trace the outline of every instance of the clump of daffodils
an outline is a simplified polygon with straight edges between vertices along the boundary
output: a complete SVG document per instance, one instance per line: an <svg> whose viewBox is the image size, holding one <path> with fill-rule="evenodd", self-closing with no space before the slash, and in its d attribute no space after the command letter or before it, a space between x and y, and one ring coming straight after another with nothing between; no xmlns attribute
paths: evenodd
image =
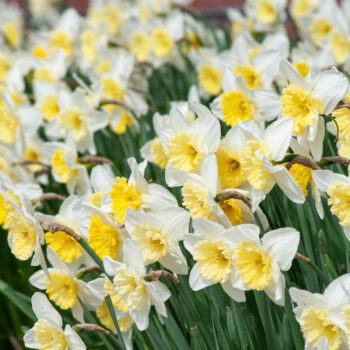
<svg viewBox="0 0 350 350"><path fill-rule="evenodd" d="M156 321L159 327L174 310L172 303L184 283L189 286L185 293L211 293L215 285L235 303L249 308L252 298L266 298L291 316L291 300L307 349L350 349L350 281L348 273L338 278L336 269L331 270L332 281L324 291L310 282L299 286L296 277L312 269L299 270L300 264L309 264L318 274L322 274L312 256L304 256L304 245L317 244L325 251L323 259L329 259L319 226L305 233L306 223L281 225L279 205L292 205L299 213L304 207L322 220L333 219L328 229L336 224L339 245L350 242L350 181L347 167L350 163L350 10L346 0L341 6L332 0L320 1L246 0L243 13L231 8L228 12L229 30L215 29L186 8L192 1L184 0L91 1L85 17L73 9L63 9L59 1L31 0L29 4L31 29L25 29L23 13L13 5L0 4L0 225L7 233L9 250L18 260L27 261L38 269L27 278L33 287L41 291L32 295L32 308L38 320L24 335L24 346L36 349L79 350L90 346L91 338L81 335L88 331L102 332L128 349L132 349L135 338ZM59 311L64 315L65 329ZM344 259L341 269L349 264Z"/></svg>

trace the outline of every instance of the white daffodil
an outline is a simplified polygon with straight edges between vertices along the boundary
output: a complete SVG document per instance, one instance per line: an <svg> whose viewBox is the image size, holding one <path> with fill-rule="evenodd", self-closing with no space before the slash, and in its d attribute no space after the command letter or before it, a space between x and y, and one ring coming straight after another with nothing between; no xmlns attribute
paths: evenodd
<svg viewBox="0 0 350 350"><path fill-rule="evenodd" d="M141 149L141 154L143 158L150 162L157 164L161 169L165 168L168 162L168 157L160 138L160 134L164 126L162 125L167 125L171 122L168 115L160 115L159 113L155 113L153 117L153 126L156 134L155 138L147 142Z"/></svg>
<svg viewBox="0 0 350 350"><path fill-rule="evenodd" d="M169 159L168 161L167 168L171 167L175 169L198 173L205 157L215 152L218 146L220 137L220 126L219 122L206 107L199 105L194 108L198 118L192 122L176 108L171 109L170 114L170 122L169 126L164 126L160 134L160 139Z"/></svg>
<svg viewBox="0 0 350 350"><path fill-rule="evenodd" d="M23 22L22 13L20 9L17 4L12 4L0 3L0 26L2 34L8 46L12 49L18 49L23 39Z"/></svg>
<svg viewBox="0 0 350 350"><path fill-rule="evenodd" d="M196 291L217 283L220 283L225 292L236 301L240 302L245 300L244 290L246 286L242 283L234 262L234 243L233 238L237 230L233 227L226 229L219 224L201 218L193 219L194 234L185 234L184 243L185 247L191 254L196 264L192 267L189 278L189 283L192 289Z"/></svg>
<svg viewBox="0 0 350 350"><path fill-rule="evenodd" d="M327 115L332 112L338 103L343 98L346 93L348 85L346 77L335 69L318 73L311 79L304 79L290 63L286 61L282 61L280 65L281 74L287 79L289 83L283 90L281 98L282 112L283 116L287 116L294 119L294 125L293 132L297 135L298 139L306 138L309 143L313 157L318 160L322 157L324 133L325 132L324 121L321 115Z"/></svg>
<svg viewBox="0 0 350 350"><path fill-rule="evenodd" d="M69 193L74 195L75 189L80 194L91 193L91 188L86 167L78 162L78 155L75 143L69 130L66 133L65 143L55 142L46 143L45 146L44 153L45 163L52 165L52 174L55 180L55 181L66 184Z"/></svg>
<svg viewBox="0 0 350 350"><path fill-rule="evenodd" d="M225 192L221 193L218 176L218 169L215 155L209 155L203 162L200 174L189 173L183 170L167 169L166 176L167 184L172 187L182 186L183 205L188 210L190 215L193 219L199 217L220 223L223 227L228 227L246 222L256 223L250 208L242 200L233 198L217 202L215 200L218 193L225 194ZM249 195L248 191L234 189L244 195ZM266 218L261 217L262 222L266 223ZM257 214L261 216L261 212L258 208Z"/></svg>
<svg viewBox="0 0 350 350"><path fill-rule="evenodd" d="M96 153L93 137L94 132L103 128L107 125L108 121L107 115L104 112L95 110L88 104L85 93L81 89L76 89L73 93L69 93L68 91L61 89L58 96L59 112L56 118L52 119L46 127L46 131L49 137L56 139L65 134L67 127L71 132L74 140L79 151L83 152L87 150L92 154Z"/></svg>
<svg viewBox="0 0 350 350"><path fill-rule="evenodd" d="M129 207L139 211L150 211L163 210L170 207L178 207L176 198L166 189L161 185L149 183L144 179L144 171L148 161L138 164L134 158L129 158L128 162L131 169L131 174L128 181L125 177L116 177L115 182L111 187L109 195L112 200L111 208L116 220L123 225L125 221L125 215Z"/></svg>
<svg viewBox="0 0 350 350"><path fill-rule="evenodd" d="M285 291L285 280L281 271L288 271L291 266L299 244L300 234L293 228L284 228L278 229L265 233L262 238L259 237L260 231L257 225L245 224L233 227L232 240L234 247L234 263L241 279L249 289L264 291L277 305L284 305Z"/></svg>
<svg viewBox="0 0 350 350"><path fill-rule="evenodd" d="M160 168L164 169L168 162L168 156L165 150L161 141L160 136L162 129L170 126L170 119L169 115L160 115L157 111L153 117L153 126L156 134L155 138L147 142L141 149L141 154L143 158L158 165ZM189 90L188 97L188 101L171 101L171 108L177 108L181 113L183 115L187 116L190 121L194 121L195 119L191 106L194 104L198 105L200 101L197 88L196 86L192 86Z"/></svg>
<svg viewBox="0 0 350 350"><path fill-rule="evenodd" d="M272 43L267 41L264 47L254 47L253 43L250 43L251 39L245 36L239 36L232 46L232 48L229 52L229 58L231 58L228 65L231 67L235 76L242 75L247 85L251 89L255 89L260 88L272 90L272 84L278 73L276 67L286 55L285 42L279 35L274 40L277 42Z"/></svg>
<svg viewBox="0 0 350 350"><path fill-rule="evenodd" d="M110 213L95 205L91 204L91 196L90 198L90 203L84 203L83 205L82 212L85 212L85 219L83 219L80 225L80 229L84 237L86 237L90 246L102 260L106 255L114 259L120 261L123 256L122 248L124 239L130 236L123 226L115 222L114 216Z"/></svg>
<svg viewBox="0 0 350 350"><path fill-rule="evenodd" d="M10 206L7 213L6 220L6 227L8 230L8 242L12 252L18 260L27 260L33 256L31 264L35 266L39 265L46 270L46 264L41 245L44 245L44 233L41 227L40 223L37 219L30 201L26 197L22 196L17 197L13 192L6 195L7 203Z"/></svg>
<svg viewBox="0 0 350 350"><path fill-rule="evenodd" d="M152 63L157 67L166 62L170 61L179 68L182 68L182 62L177 43L183 36L183 23L184 19L182 13L178 11L172 11L164 20L159 17L153 18L152 23L153 28L151 34L151 41L150 39L152 54L153 52Z"/></svg>
<svg viewBox="0 0 350 350"><path fill-rule="evenodd" d="M80 263L76 261L68 266L57 254L50 246L47 250L47 257L53 268L48 268L48 271L40 270L34 273L29 279L30 283L37 288L45 290L50 300L54 301L56 305L65 310L70 308L72 311L73 317L80 322L84 322L84 313L83 308L78 299L78 297L91 309L96 308L100 303L100 299L94 295L94 290L90 288L89 284L75 277L79 267Z"/></svg>
<svg viewBox="0 0 350 350"><path fill-rule="evenodd" d="M328 204L330 205L330 209L333 214L338 217L339 223L343 228L346 236L349 241L350 239L350 204L348 200L350 191L350 181L349 177L333 172L329 170L315 170L312 174L313 181L315 182L317 190L323 194L327 193L328 197ZM323 217L323 211L319 214L322 219Z"/></svg>
<svg viewBox="0 0 350 350"><path fill-rule="evenodd" d="M108 195L111 187L115 181L115 177L110 166L106 164L94 166L91 172L90 177L90 181L93 192L90 197L89 203L108 212L110 211L109 208L112 203L111 199Z"/></svg>
<svg viewBox="0 0 350 350"><path fill-rule="evenodd" d="M47 298L43 293L37 292L32 297L32 308L38 320L31 329L26 332L23 339L26 347L33 349L54 349L77 350L85 350L86 346L76 332L72 329L70 325L67 325L63 331L62 326L62 319L60 315L50 303Z"/></svg>
<svg viewBox="0 0 350 350"><path fill-rule="evenodd" d="M34 82L33 87L34 91L35 101L36 101L35 106L41 114L43 119L49 122L53 119L58 116L59 112L59 102L58 98L60 89L64 89L66 90L68 89L65 84L61 83L54 83L47 81L43 80L39 80Z"/></svg>
<svg viewBox="0 0 350 350"><path fill-rule="evenodd" d="M182 253L178 241L182 241L185 233L188 232L189 218L188 212L182 208L176 208L174 207L152 213L141 213L129 208L126 215L125 226L131 237L140 247L144 261L149 264L159 262L166 268L177 274L186 274L188 269L186 260Z"/></svg>
<svg viewBox="0 0 350 350"><path fill-rule="evenodd" d="M280 109L279 96L272 91L260 89L249 89L242 75L235 76L231 69L226 68L224 72L222 83L223 94L222 94L215 99L211 105L212 112L221 119L228 125L233 127L237 124L239 120L255 120L261 123L265 121L269 121L277 117L280 113ZM266 103L267 100L269 104Z"/></svg>
<svg viewBox="0 0 350 350"><path fill-rule="evenodd" d="M121 51L119 55L113 58L113 61L110 63L111 67L107 73L102 73L93 75L92 78L93 83L92 90L96 100L103 103L102 108L108 115L110 125L113 131L118 134L123 134L126 130L127 126L135 125L136 123L133 117L130 108L139 117L147 113L148 107L142 95L133 88L131 80L131 76L134 68L135 59L129 52Z"/></svg>
<svg viewBox="0 0 350 350"><path fill-rule="evenodd" d="M286 17L285 9L286 5L286 0L248 0L245 5L245 12L249 18L253 20L255 24L254 28L257 30L265 30L274 26L276 26L284 21Z"/></svg>
<svg viewBox="0 0 350 350"><path fill-rule="evenodd" d="M350 329L350 300L349 296L350 280L350 274L346 274L332 281L327 287L323 294L315 293L311 293L305 290L301 290L293 287L289 289L290 296L297 305L294 311L296 318L299 323L306 342L305 349L311 350L338 349L348 349Z"/></svg>
<svg viewBox="0 0 350 350"><path fill-rule="evenodd" d="M66 226L85 239L87 238L80 226L85 224L86 217L86 213L80 210L86 199L85 197L70 196L62 203L58 214L55 216L48 215L37 212L36 217L42 222L47 221L57 223ZM80 262L84 261L86 265L91 265L92 260L83 249L81 245L72 237L63 231L59 231L54 233L48 232L45 233L45 239L48 246L53 248L62 260L67 263L71 263L77 260Z"/></svg>
<svg viewBox="0 0 350 350"><path fill-rule="evenodd" d="M146 271L142 257L142 253L136 243L129 239L125 239L123 248L124 252L124 263L118 262L108 257L104 257L104 267L107 274L113 277L113 289L124 303L131 318L135 321L137 327L140 331L147 329L149 321L149 313L151 305L154 305L158 314L165 317L167 315L164 302L170 297L170 292L165 285L158 281L149 282L145 280Z"/></svg>
<svg viewBox="0 0 350 350"><path fill-rule="evenodd" d="M68 64L65 57L63 50L58 50L47 57L45 51L39 55L42 55L34 59L32 64L34 72L33 77L34 82L44 80L42 81L47 81L52 83L56 83L65 76L68 68ZM38 48L36 50L42 50L44 49Z"/></svg>
<svg viewBox="0 0 350 350"><path fill-rule="evenodd" d="M12 202L8 198L12 198L20 207L21 200L20 198L22 197L29 201L37 199L42 195L42 189L38 184L34 182L29 181L34 179L27 176L20 176L23 174L20 174L18 182L13 182L9 176L5 172L0 171L0 223L6 226L7 218L8 213L12 207ZM31 208L27 212L32 213ZM27 173L24 175L28 175Z"/></svg>
<svg viewBox="0 0 350 350"><path fill-rule="evenodd" d="M204 47L190 53L190 58L197 69L197 76L200 87L200 93L203 97L214 96L220 94L222 87L222 82L223 74L225 67L225 60L222 54L218 54L216 50L210 48Z"/></svg>
<svg viewBox="0 0 350 350"><path fill-rule="evenodd" d="M268 126L265 131L261 131L253 122L240 122L240 127L246 140L245 146L241 153L241 160L242 168L251 187L253 211L257 208L257 206L271 190L276 183L279 186L289 199L297 203L303 203L305 199L303 192L292 176L284 166L280 164L274 165L274 162L278 162L283 159L289 147L292 135L294 122L292 118L281 118Z"/></svg>
<svg viewBox="0 0 350 350"><path fill-rule="evenodd" d="M81 19L78 13L75 9L71 8L63 12L56 27L49 35L49 48L50 52L54 52L57 50L62 50L67 58L72 58L74 54L76 41L80 30Z"/></svg>

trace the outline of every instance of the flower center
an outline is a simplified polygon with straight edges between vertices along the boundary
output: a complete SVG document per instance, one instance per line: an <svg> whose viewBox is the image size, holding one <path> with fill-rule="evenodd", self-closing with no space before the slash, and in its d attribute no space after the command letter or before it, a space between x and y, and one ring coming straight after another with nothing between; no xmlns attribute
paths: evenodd
<svg viewBox="0 0 350 350"><path fill-rule="evenodd" d="M335 109L332 113L335 118L338 125L339 131L339 139L347 143L350 143L350 109L343 107L344 108Z"/></svg>
<svg viewBox="0 0 350 350"><path fill-rule="evenodd" d="M224 116L223 119L228 126L235 126L239 120L250 120L254 119L254 107L247 97L245 97L243 93L238 90L233 91L222 94L221 98L220 103L222 107L222 112Z"/></svg>
<svg viewBox="0 0 350 350"><path fill-rule="evenodd" d="M194 218L201 217L207 219L212 218L213 212L208 200L208 194L207 190L197 185L192 182L186 182L182 189L183 200L183 204L189 211L191 217Z"/></svg>
<svg viewBox="0 0 350 350"><path fill-rule="evenodd" d="M65 160L65 152L63 149L59 149L57 150L56 150L52 158L52 170L56 173L57 173L62 183L68 183L70 179L76 175L77 171L77 169L71 169L67 164Z"/></svg>
<svg viewBox="0 0 350 350"><path fill-rule="evenodd" d="M139 246L142 252L144 260L152 263L158 261L162 258L168 254L168 248L167 239L161 232L161 231L150 225L138 225L134 227L133 233L134 239Z"/></svg>
<svg viewBox="0 0 350 350"><path fill-rule="evenodd" d="M55 29L51 36L50 41L50 48L53 52L59 49L63 50L66 56L70 56L71 55L74 44L70 36L64 32L60 29Z"/></svg>
<svg viewBox="0 0 350 350"><path fill-rule="evenodd" d="M51 300L55 302L59 306L63 309L67 309L72 307L77 301L77 283L73 278L62 273L50 272L50 279L46 278L48 282L46 286L46 292Z"/></svg>
<svg viewBox="0 0 350 350"><path fill-rule="evenodd" d="M106 256L108 256L115 260L116 260L118 256L118 252L121 244L121 238L119 232L112 226L104 224L101 219L98 215L95 215L90 218L90 224L88 229L89 233L88 241L92 249L94 249L98 256L102 259Z"/></svg>
<svg viewBox="0 0 350 350"><path fill-rule="evenodd" d="M125 264L118 269L113 281L115 287L117 291L121 297L125 302L127 307L130 309L138 310L142 309L147 290L145 285L139 275L129 270Z"/></svg>
<svg viewBox="0 0 350 350"><path fill-rule="evenodd" d="M156 164L161 168L164 169L166 166L168 161L168 157L162 144L159 138L160 137L156 137L153 142L151 147L151 151L153 155L153 159Z"/></svg>
<svg viewBox="0 0 350 350"><path fill-rule="evenodd" d="M128 45L131 51L139 61L145 61L147 58L149 54L150 43L150 39L149 36L142 32L137 31L133 33L129 41Z"/></svg>
<svg viewBox="0 0 350 350"><path fill-rule="evenodd" d="M312 177L312 171L309 167L303 166L305 165L294 163L289 170L291 174L297 183L301 188L303 191L305 198L308 194L307 185L308 185Z"/></svg>
<svg viewBox="0 0 350 350"><path fill-rule="evenodd" d="M241 158L239 152L235 150L227 148L222 146L223 147L219 147L216 153L218 165L218 171L221 184L223 188L233 188L238 187L246 181L246 177L241 165Z"/></svg>
<svg viewBox="0 0 350 350"><path fill-rule="evenodd" d="M322 18L318 17L313 20L310 25L308 29L308 30L313 41L318 45L320 45L325 36L331 31L332 27L332 25L327 18Z"/></svg>
<svg viewBox="0 0 350 350"><path fill-rule="evenodd" d="M251 288L257 290L262 290L266 288L270 283L272 279L271 259L267 253L263 251L252 242L244 241L237 245L234 255L236 259L236 265L243 281Z"/></svg>
<svg viewBox="0 0 350 350"><path fill-rule="evenodd" d="M300 323L302 331L306 339L312 346L316 346L318 341L321 337L325 337L328 341L328 345L330 350L336 350L339 348L343 334L342 330L331 321L329 313L327 310L320 310L314 307L309 307L303 311L301 315Z"/></svg>
<svg viewBox="0 0 350 350"><path fill-rule="evenodd" d="M79 258L83 253L83 250L80 244L72 237L66 233L62 231L58 231L54 233L48 232L45 233L45 239L48 246L52 247L62 260L70 264L75 258Z"/></svg>
<svg viewBox="0 0 350 350"><path fill-rule="evenodd" d="M154 54L158 57L163 57L168 56L171 52L173 48L174 44L171 38L166 30L162 28L154 28L152 32L152 46Z"/></svg>
<svg viewBox="0 0 350 350"><path fill-rule="evenodd" d="M187 171L192 172L199 168L203 158L202 146L199 140L195 136L185 133L174 133L174 135L168 140L167 144L169 159L169 161L173 164L174 168Z"/></svg>
<svg viewBox="0 0 350 350"><path fill-rule="evenodd" d="M9 237L13 238L12 243L12 252L18 259L22 260L26 260L31 257L35 250L36 244L36 230L33 224L29 222L24 220L17 212L16 210L12 208L8 212L6 220L6 226L9 230ZM5 206L6 209L6 203Z"/></svg>
<svg viewBox="0 0 350 350"><path fill-rule="evenodd" d="M331 212L338 217L340 221L340 225L345 226L350 226L350 184L345 184L336 182L329 186L328 192L327 192L329 196L328 203L331 207Z"/></svg>
<svg viewBox="0 0 350 350"><path fill-rule="evenodd" d="M261 151L261 153L268 157L269 153L269 147L264 141L260 140L248 140L247 144L242 153L241 161L242 163L243 169L249 182L255 189L260 190L264 190L268 189L271 185L271 175L265 168L261 159L255 155L256 151Z"/></svg>
<svg viewBox="0 0 350 350"><path fill-rule="evenodd" d="M237 64L234 68L234 74L237 75L242 74L242 75L245 80L248 87L252 89L257 88L261 88L262 86L260 72L251 65L247 64Z"/></svg>
<svg viewBox="0 0 350 350"><path fill-rule="evenodd" d="M64 334L61 332L54 326L43 319L41 319L35 323L34 327L35 335L35 342L40 343L40 350L48 350L53 349L58 350L62 350L66 349L67 345Z"/></svg>
<svg viewBox="0 0 350 350"><path fill-rule="evenodd" d="M121 224L125 224L125 215L128 208L130 207L138 211L142 204L142 193L136 189L134 185L132 184L129 185L126 178L122 177L123 178L117 177L115 179L116 183L112 185L112 188L110 192L110 196L113 202L110 208L113 210L115 217Z"/></svg>
<svg viewBox="0 0 350 350"><path fill-rule="evenodd" d="M208 94L213 95L218 95L220 92L222 88L222 72L213 66L209 64L207 64L200 67L198 74L198 79L200 84Z"/></svg>
<svg viewBox="0 0 350 350"><path fill-rule="evenodd" d="M226 244L212 238L208 238L204 240L196 243L195 248L198 252L193 257L196 262L197 260L197 266L203 277L212 281L217 282L224 282L228 280L229 276L232 271L233 265L232 253L230 247Z"/></svg>
<svg viewBox="0 0 350 350"><path fill-rule="evenodd" d="M107 278L106 277L104 284L104 288L110 297L112 301L113 306L124 312L128 312L128 308L125 302L117 292L113 283Z"/></svg>
<svg viewBox="0 0 350 350"><path fill-rule="evenodd" d="M18 122L17 117L13 114L9 108L3 105L1 106L0 107L0 131L1 129L0 137L0 141L7 144L8 143L12 143L15 141L16 137L16 131L18 126Z"/></svg>
<svg viewBox="0 0 350 350"><path fill-rule="evenodd" d="M81 111L77 109L70 109L72 110L68 110L60 112L58 121L59 125L62 129L64 129L68 127L71 128L74 140L77 142L81 141L81 140L87 136L88 132L87 124L86 123L81 114Z"/></svg>
<svg viewBox="0 0 350 350"><path fill-rule="evenodd" d="M261 23L266 24L271 24L276 21L277 15L278 14L277 9L271 1L267 0L258 0L256 4L256 11L258 19Z"/></svg>
<svg viewBox="0 0 350 350"><path fill-rule="evenodd" d="M303 135L305 128L311 126L315 124L317 115L323 113L323 104L321 100L313 97L308 92L303 90L295 85L290 84L285 88L283 89L283 93L281 97L282 111L284 116L289 116L295 119L294 127L293 131L299 136Z"/></svg>
<svg viewBox="0 0 350 350"><path fill-rule="evenodd" d="M230 199L223 201L219 201L219 204L222 209L230 221L233 226L241 224L245 223L244 222L241 208L237 205L237 201L235 199L231 198Z"/></svg>
<svg viewBox="0 0 350 350"><path fill-rule="evenodd" d="M49 121L53 119L59 112L58 98L57 95L49 95L42 101L39 107L39 110L43 116L45 120Z"/></svg>

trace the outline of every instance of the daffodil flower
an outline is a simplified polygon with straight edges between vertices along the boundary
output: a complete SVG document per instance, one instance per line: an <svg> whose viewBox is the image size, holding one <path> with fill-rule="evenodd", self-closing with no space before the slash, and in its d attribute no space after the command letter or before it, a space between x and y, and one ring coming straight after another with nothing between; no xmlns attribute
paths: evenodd
<svg viewBox="0 0 350 350"><path fill-rule="evenodd" d="M59 112L56 118L52 119L47 126L46 131L49 137L56 139L65 134L67 128L71 131L73 139L77 146L77 148L81 153L87 150L92 154L96 153L93 137L93 134L98 130L103 129L109 121L105 112L95 110L89 105L86 99L86 96L82 90L78 89L71 93L61 88L58 95Z"/></svg>
<svg viewBox="0 0 350 350"><path fill-rule="evenodd" d="M149 321L149 312L152 304L159 315L166 317L167 314L164 302L170 297L170 292L165 285L158 281L149 282L145 280L146 272L141 252L136 243L129 239L125 239L123 248L124 252L124 263L118 262L108 257L104 257L104 267L107 274L113 277L113 288L125 304L129 314L136 324L137 328L141 331L147 329Z"/></svg>
<svg viewBox="0 0 350 350"><path fill-rule="evenodd" d="M280 105L278 95L272 91L260 89L249 89L242 75L235 76L231 69L225 69L223 77L223 93L215 99L211 105L212 112L230 126L235 126L239 120L255 120L259 122L269 121L277 117L280 112ZM269 104L265 103L269 100Z"/></svg>
<svg viewBox="0 0 350 350"><path fill-rule="evenodd" d="M54 301L61 309L71 309L74 318L80 322L84 322L84 313L83 308L79 302L78 297L91 308L97 307L100 303L100 299L94 295L94 290L90 288L89 284L75 277L79 267L80 263L76 261L68 266L57 254L50 246L47 251L47 257L53 268L48 268L48 271L40 270L34 273L29 279L30 283L37 288L45 290L50 300Z"/></svg>
<svg viewBox="0 0 350 350"><path fill-rule="evenodd" d="M45 163L52 165L52 174L55 180L55 181L66 184L69 193L74 194L76 189L79 194L91 193L91 187L86 167L78 162L78 153L71 132L67 128L66 133L65 143L57 142L50 142L45 144L44 155Z"/></svg>
<svg viewBox="0 0 350 350"><path fill-rule="evenodd" d="M68 227L84 239L89 238L84 235L85 231L80 227L85 224L86 224L87 216L85 211L81 211L81 208L87 197L70 196L63 202L57 215L55 216L48 215L37 212L36 217L42 222L47 221L57 223ZM83 262L89 266L94 262L75 239L63 231L59 231L54 233L48 232L45 233L45 239L48 246L52 247L62 260L67 263L73 263Z"/></svg>
<svg viewBox="0 0 350 350"><path fill-rule="evenodd" d="M92 92L95 100L104 102L104 100L115 100L125 104L127 108L132 108L132 112L124 107L111 103L105 103L102 107L108 116L110 126L115 133L120 134L125 133L127 126L137 125L133 113L138 117L147 113L148 106L143 97L140 93L135 91L131 88L132 80L132 73L134 68L135 60L132 54L123 51L116 57L114 57L110 64L111 66L109 71L105 73L91 75L91 80L93 81Z"/></svg>
<svg viewBox="0 0 350 350"><path fill-rule="evenodd" d="M199 117L192 122L184 115L176 108L173 108L170 112L170 125L163 128L160 134L160 139L169 158L167 168L171 167L175 169L198 173L202 163L206 156L214 153L218 147L220 136L220 126L218 121L205 106L198 106L195 111Z"/></svg>
<svg viewBox="0 0 350 350"><path fill-rule="evenodd" d="M41 246L44 244L44 233L34 211L30 201L22 195L18 196L13 192L8 192L6 198L10 206L7 213L6 222L6 227L9 231L8 242L12 252L18 260L26 260L32 257L31 265L35 266L40 265L45 270L47 269L45 260Z"/></svg>
<svg viewBox="0 0 350 350"><path fill-rule="evenodd" d="M200 218L195 218L192 223L194 230L194 234L186 234L184 238L184 243L185 247L191 254L196 263L192 268L190 273L189 280L190 287L195 291L200 290L213 284L220 283L225 292L236 301L240 302L245 301L244 291L245 287L240 277L234 261L234 236L237 230L233 227L226 229L219 224Z"/></svg>
<svg viewBox="0 0 350 350"><path fill-rule="evenodd" d="M243 224L232 228L232 243L234 246L234 264L242 281L244 282L245 289L251 289L265 292L270 299L275 303L279 305L284 305L285 295L285 280L282 271L288 271L292 265L292 261L297 251L299 243L300 236L299 232L294 229L289 227L278 229L265 233L262 238L259 237L260 231L257 225Z"/></svg>
<svg viewBox="0 0 350 350"><path fill-rule="evenodd" d="M72 329L70 325L66 325L65 329L62 328L62 319L59 313L54 308L43 293L37 292L32 296L32 308L38 320L31 329L26 332L24 336L24 343L27 348L36 349L44 349L42 348L50 349L85 350L86 346L76 332Z"/></svg>
<svg viewBox="0 0 350 350"><path fill-rule="evenodd" d="M304 79L288 61L284 60L280 65L281 74L288 80L288 85L283 89L281 98L282 112L283 116L294 118L294 123L293 132L297 135L299 142L302 138L306 138L309 143L312 155L317 161L322 157L324 133L325 132L324 121L321 115L329 115L346 93L348 85L346 77L334 68L327 71L321 72L309 79Z"/></svg>
<svg viewBox="0 0 350 350"><path fill-rule="evenodd" d="M253 212L257 206L265 197L267 193L269 193L276 183L282 190L286 194L289 199L296 203L303 203L305 198L302 190L288 170L284 166L279 164L273 166L273 162L281 161L285 155L291 140L294 122L292 118L281 118L268 126L265 131L257 128L254 122L241 122L240 127L246 140L245 146L241 153L241 160L242 168L248 181L251 186Z"/></svg>
<svg viewBox="0 0 350 350"><path fill-rule="evenodd" d="M328 197L328 202L331 211L334 215L338 217L340 225L342 226L345 234L348 240L350 240L350 204L348 200L350 192L350 181L349 177L333 172L329 170L315 170L312 174L313 181L315 182L317 191L319 191L323 194L327 193ZM319 214L322 219L323 217L323 210Z"/></svg>
<svg viewBox="0 0 350 350"><path fill-rule="evenodd" d="M259 30L262 31L272 27L276 26L284 21L286 17L285 9L286 5L286 0L248 0L245 5L245 12L249 18L253 19L255 26L255 30Z"/></svg>
<svg viewBox="0 0 350 350"><path fill-rule="evenodd" d="M153 211L158 209L162 210L169 207L178 207L176 199L170 192L160 185L147 182L143 176L147 161L142 162L138 165L134 158L129 158L128 162L131 169L131 174L128 180L124 177L116 177L115 182L111 187L109 195L112 200L111 209L117 221L124 225L125 219L125 214L130 207L138 211Z"/></svg>
<svg viewBox="0 0 350 350"><path fill-rule="evenodd" d="M350 300L348 291L350 287L350 275L346 274L335 279L328 285L323 294L317 293L313 293L293 287L288 290L292 300L298 305L294 308L294 312L299 323L306 342L305 349L315 350L332 349L330 350L343 349L347 349L350 332Z"/></svg>
<svg viewBox="0 0 350 350"><path fill-rule="evenodd" d="M160 262L166 268L178 274L186 274L188 270L186 260L182 253L178 241L182 241L185 233L188 232L189 218L188 212L181 208L174 207L152 213L141 213L129 208L126 215L125 224L127 230L133 240L137 243L141 250L144 261L148 263Z"/></svg>

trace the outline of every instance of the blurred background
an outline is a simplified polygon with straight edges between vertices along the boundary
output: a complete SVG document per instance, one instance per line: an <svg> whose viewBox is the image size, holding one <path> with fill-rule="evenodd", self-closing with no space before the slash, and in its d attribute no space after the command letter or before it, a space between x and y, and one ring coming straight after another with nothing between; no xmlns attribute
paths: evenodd
<svg viewBox="0 0 350 350"><path fill-rule="evenodd" d="M198 9L210 18L214 18L216 19L221 18L225 18L226 9L229 7L241 8L246 0L194 0L192 6L193 7ZM89 0L66 0L67 6L76 8L79 12L84 13L87 7ZM8 0L8 2L18 3L21 7L26 7L27 0Z"/></svg>

